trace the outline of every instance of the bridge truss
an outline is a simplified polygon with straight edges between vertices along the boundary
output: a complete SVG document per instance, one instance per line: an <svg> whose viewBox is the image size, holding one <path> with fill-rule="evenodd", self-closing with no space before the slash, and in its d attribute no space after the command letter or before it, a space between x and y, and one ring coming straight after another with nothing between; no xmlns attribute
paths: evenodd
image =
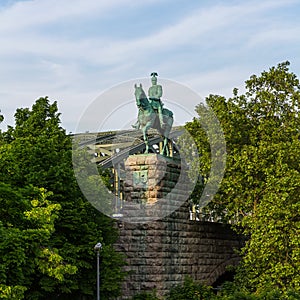
<svg viewBox="0 0 300 300"><path fill-rule="evenodd" d="M91 156L91 160L98 165L100 169L108 169L111 174L111 191L115 194L114 216L118 215L122 207L124 199L123 194L123 182L125 179L125 167L124 162L129 155L132 155L144 153L145 149L145 144L143 140L143 136L141 130L124 130L120 131L115 131L95 133L88 133L75 135L77 142L79 139L79 147L86 150ZM176 143L179 137L183 134L184 130L182 127L173 127L170 133L168 146L171 157L179 157L179 151ZM149 152L159 154L163 143L163 137L159 135L156 130L152 129L148 131L149 145Z"/></svg>

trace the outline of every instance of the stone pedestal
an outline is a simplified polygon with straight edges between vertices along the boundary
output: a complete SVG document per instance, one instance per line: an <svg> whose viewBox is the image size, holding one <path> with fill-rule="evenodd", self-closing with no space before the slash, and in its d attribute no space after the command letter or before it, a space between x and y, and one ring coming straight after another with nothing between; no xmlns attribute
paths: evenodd
<svg viewBox="0 0 300 300"><path fill-rule="evenodd" d="M241 247L241 240L229 227L222 224L203 222L189 221L188 196L193 187L188 178L188 168L179 160L155 154L129 156L125 163L126 177L124 184L125 201L122 210L123 218L118 222L118 226L120 235L115 247L119 251L125 254L127 263L125 270L129 272L127 277L123 283L121 300L129 299L142 291L156 290L159 297L163 298L173 286L182 283L185 277L189 276L198 281L212 285L220 276L226 272L226 267L230 265L237 265L239 258L235 251Z"/></svg>
<svg viewBox="0 0 300 300"><path fill-rule="evenodd" d="M187 167L183 165L179 159L164 156L157 154L143 154L137 155L129 156L125 162L126 179L124 183L124 197L123 214L124 218L131 222L146 222L159 219L169 215L183 205L188 197L189 183L187 172Z"/></svg>

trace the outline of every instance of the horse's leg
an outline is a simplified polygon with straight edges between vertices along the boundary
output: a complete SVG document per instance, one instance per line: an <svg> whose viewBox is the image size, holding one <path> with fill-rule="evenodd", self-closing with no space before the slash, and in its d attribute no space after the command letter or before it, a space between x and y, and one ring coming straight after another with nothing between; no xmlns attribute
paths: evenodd
<svg viewBox="0 0 300 300"><path fill-rule="evenodd" d="M165 132L161 131L161 134L163 139L162 146L160 152L161 155L166 155L164 154L168 155L167 147L168 143L168 138L165 134Z"/></svg>
<svg viewBox="0 0 300 300"><path fill-rule="evenodd" d="M149 149L148 137L146 127L144 127L142 128L144 143L145 141L145 152L143 153L148 153Z"/></svg>
<svg viewBox="0 0 300 300"><path fill-rule="evenodd" d="M165 118L167 122L164 124L166 124L165 128L162 129L162 134L164 139L163 140L163 145L161 153L162 155L166 154L168 157L170 154L168 146L169 138L168 139L172 126L173 122L173 118L166 116Z"/></svg>
<svg viewBox="0 0 300 300"><path fill-rule="evenodd" d="M170 156L169 147L168 148L169 139L166 137L164 137L163 152L163 154L167 155L165 156Z"/></svg>
<svg viewBox="0 0 300 300"><path fill-rule="evenodd" d="M143 136L146 148L145 151L145 153L148 153L149 152L149 148L148 133L147 135L148 130L152 127L153 123L152 119L151 121L147 122L147 123L143 128Z"/></svg>

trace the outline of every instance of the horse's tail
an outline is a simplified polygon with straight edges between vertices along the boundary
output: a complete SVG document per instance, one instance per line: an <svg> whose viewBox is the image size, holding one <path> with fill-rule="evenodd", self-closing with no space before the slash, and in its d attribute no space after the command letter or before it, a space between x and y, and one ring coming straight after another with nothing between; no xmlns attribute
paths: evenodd
<svg viewBox="0 0 300 300"><path fill-rule="evenodd" d="M162 113L164 115L170 118L173 118L173 112L170 110L166 108L163 108Z"/></svg>

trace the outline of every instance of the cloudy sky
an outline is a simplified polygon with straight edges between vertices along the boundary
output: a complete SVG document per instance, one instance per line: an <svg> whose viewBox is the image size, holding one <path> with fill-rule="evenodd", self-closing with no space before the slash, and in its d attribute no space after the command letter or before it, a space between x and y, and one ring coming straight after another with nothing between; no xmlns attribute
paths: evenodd
<svg viewBox="0 0 300 300"><path fill-rule="evenodd" d="M207 0L65 0L28 0L24 1L0 0L0 108L5 118L2 128L13 124L13 114L18 107L30 107L38 97L48 96L51 101L57 100L61 114L62 126L69 132L75 132L83 115L90 111L96 100L98 118L102 119L110 115L116 128L124 127L137 114L130 95L120 93L117 106L127 105L132 112L127 121L120 121L120 116L111 112L112 108L107 106L110 96L106 98L105 93L125 82L129 82L128 86L142 78L148 77L152 71L157 71L161 80L171 80L190 88L203 98L210 94L219 94L229 97L234 86L242 89L245 80L252 74L257 74L283 61L290 60L291 70L300 78L300 0L226 0L221 1ZM189 110L193 110L192 106L197 104L198 99L193 99L192 104L187 105ZM108 122L102 129L116 129ZM178 106L185 107L186 98ZM95 130L86 126L86 130ZM178 118L180 124L187 115L182 120Z"/></svg>

